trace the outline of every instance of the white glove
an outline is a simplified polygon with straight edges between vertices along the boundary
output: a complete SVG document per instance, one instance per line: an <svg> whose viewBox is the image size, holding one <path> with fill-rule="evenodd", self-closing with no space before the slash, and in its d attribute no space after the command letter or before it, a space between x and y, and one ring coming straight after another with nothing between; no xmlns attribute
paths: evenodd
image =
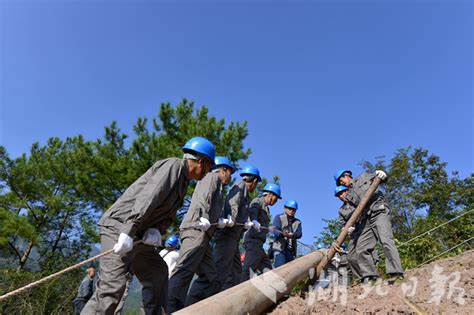
<svg viewBox="0 0 474 315"><path fill-rule="evenodd" d="M217 228L221 229L227 226L228 220L223 218L219 218L217 226Z"/></svg>
<svg viewBox="0 0 474 315"><path fill-rule="evenodd" d="M253 221L252 223L249 219L246 223L245 221L244 228L245 229L247 230L254 226Z"/></svg>
<svg viewBox="0 0 474 315"><path fill-rule="evenodd" d="M228 215L227 220L227 227L233 227L235 223L232 219L232 216L230 215Z"/></svg>
<svg viewBox="0 0 474 315"><path fill-rule="evenodd" d="M348 230L349 236L353 231L354 233L355 228L356 227L352 226L348 228Z"/></svg>
<svg viewBox="0 0 474 315"><path fill-rule="evenodd" d="M156 247L160 246L162 242L161 238L161 234L159 230L154 228L150 228L145 231L145 232L142 240L144 244L151 245Z"/></svg>
<svg viewBox="0 0 474 315"><path fill-rule="evenodd" d="M385 181L387 179L387 175L384 171L380 170L376 170L375 172L378 178L382 180L383 181Z"/></svg>
<svg viewBox="0 0 474 315"><path fill-rule="evenodd" d="M200 223L198 225L198 229L199 227L202 231L206 231L210 228L211 224L206 218L201 217L200 219Z"/></svg>
<svg viewBox="0 0 474 315"><path fill-rule="evenodd" d="M133 249L133 239L128 235L124 233L120 233L117 243L115 244L113 249L115 254L124 255L129 252Z"/></svg>
<svg viewBox="0 0 474 315"><path fill-rule="evenodd" d="M252 223L253 223L253 227L259 232L260 232L261 225L257 220L253 220Z"/></svg>

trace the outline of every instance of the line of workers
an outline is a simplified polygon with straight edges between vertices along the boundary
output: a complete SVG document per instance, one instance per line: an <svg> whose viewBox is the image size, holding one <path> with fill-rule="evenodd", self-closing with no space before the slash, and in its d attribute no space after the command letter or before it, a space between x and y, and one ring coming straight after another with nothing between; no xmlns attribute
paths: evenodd
<svg viewBox="0 0 474 315"><path fill-rule="evenodd" d="M263 273L273 267L263 246L269 232L274 236L273 249L276 267L294 259L297 247L296 240L302 236L301 221L294 217L299 204L294 200L285 201L283 213L274 217L272 228L270 224L270 208L282 197L279 185L270 182L262 189L262 195L251 200L250 194L254 192L261 179L259 170L251 165L244 167L240 173L241 181L232 186L226 195L224 187L229 184L235 168L227 157L215 156L215 146L208 140L201 137L193 137L182 147L184 157L159 160L130 186L116 202L107 210L99 221L101 248L103 252L114 248L114 253L101 257L99 275L94 292L80 314L116 314L120 311L132 274L143 284L141 313L150 314L171 313L249 279L251 275ZM356 276L373 279L377 274L368 256L378 240L383 242L389 273L398 276L403 275L399 261L398 252L394 252L390 241L391 231L388 208L382 195L377 198L376 206L370 205L371 212L351 232L351 240L361 233L365 244L360 251L356 240L349 243L349 256L350 266ZM159 255L157 249L162 243L162 237L175 219L177 211L182 207L190 180L198 181L193 194L189 208L180 226L181 245L174 269L168 278L168 266L165 261L170 253ZM338 186L336 194L344 203L340 211L341 217L354 210L373 178L369 176L352 181L352 173L344 169L336 179ZM239 244L242 236L245 250L245 258L242 265ZM380 170L375 176L382 176ZM341 184L348 189L340 188Z"/></svg>

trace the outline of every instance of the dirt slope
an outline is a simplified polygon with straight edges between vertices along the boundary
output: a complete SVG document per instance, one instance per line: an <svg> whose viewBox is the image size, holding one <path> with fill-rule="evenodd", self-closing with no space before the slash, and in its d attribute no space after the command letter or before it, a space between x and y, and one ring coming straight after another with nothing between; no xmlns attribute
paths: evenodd
<svg viewBox="0 0 474 315"><path fill-rule="evenodd" d="M460 255L439 260L418 268L406 272L406 279L403 284L392 286L382 285L374 288L369 292L360 287L347 288L347 300L342 293L335 294L334 289L328 289L308 294L304 299L298 296L294 296L280 303L270 314L280 315L299 314L363 314L367 315L378 314L474 314L474 249ZM451 288L451 297L448 296Z"/></svg>

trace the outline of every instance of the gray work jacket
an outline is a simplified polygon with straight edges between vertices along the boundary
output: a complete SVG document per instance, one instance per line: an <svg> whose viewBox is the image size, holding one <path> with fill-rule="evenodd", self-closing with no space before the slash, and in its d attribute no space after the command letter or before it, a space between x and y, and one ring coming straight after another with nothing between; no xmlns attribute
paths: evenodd
<svg viewBox="0 0 474 315"><path fill-rule="evenodd" d="M270 211L268 206L265 202L263 197L253 199L249 207L249 216L250 220L257 220L261 225L261 227L269 228L270 218ZM260 243L265 243L268 230L263 228L259 232L253 227L247 231L244 236L244 242L256 241Z"/></svg>
<svg viewBox="0 0 474 315"><path fill-rule="evenodd" d="M339 209L339 221L343 227L344 227L349 220L353 213L355 209L355 207L348 202L345 202ZM364 219L367 215L368 214L364 213L362 215L357 222L353 225L355 229L355 231L354 232L350 234L350 238L356 238L356 237L359 233L360 235L361 229L366 223Z"/></svg>
<svg viewBox="0 0 474 315"><path fill-rule="evenodd" d="M376 176L375 174L363 173L353 180L353 187L349 189L346 199L355 209L360 202L369 188L373 180ZM364 209L364 213L369 214L374 212L383 211L386 207L386 203L384 195L379 189L377 189L368 203L368 206Z"/></svg>
<svg viewBox="0 0 474 315"><path fill-rule="evenodd" d="M216 173L212 172L206 175L197 185L193 194L191 203L189 209L184 218L180 226L180 229L196 228L198 226L200 217L208 219L212 223L217 223L223 208L223 186L219 177ZM210 237L214 232L216 226L214 225L209 228L206 232Z"/></svg>
<svg viewBox="0 0 474 315"><path fill-rule="evenodd" d="M94 290L94 279L90 279L87 275L82 281L78 289L77 295L76 295L75 299L78 300L88 301L92 295Z"/></svg>
<svg viewBox="0 0 474 315"><path fill-rule="evenodd" d="M112 206L107 210L99 221L99 225L103 227L109 227L120 233L125 233L132 237L136 235L142 236L143 232L149 228L158 228L163 235L175 218L177 210L181 208L185 197L188 184L188 169L186 160L175 158L170 158L158 161L145 173L134 182Z"/></svg>
<svg viewBox="0 0 474 315"><path fill-rule="evenodd" d="M352 215L355 209L352 205L346 202L340 207L338 212L339 214L339 221L343 227L345 225Z"/></svg>
<svg viewBox="0 0 474 315"><path fill-rule="evenodd" d="M229 192L226 198L224 205L224 209L222 217L227 218L228 215L231 215L232 219L235 223L243 224L248 220L249 194L247 187L244 181L242 181L232 187ZM222 233L235 236L236 238L240 238L243 230L243 226L235 225L232 227L227 227L221 231Z"/></svg>
<svg viewBox="0 0 474 315"><path fill-rule="evenodd" d="M302 228L301 221L294 217L289 219L288 214L284 213L275 217L273 226L280 230L280 231L274 231L275 240L272 246L273 250L277 251L281 251L288 250L295 254L297 253L297 242L296 240L302 238ZM293 233L293 237L289 239L283 236L281 232L289 232Z"/></svg>

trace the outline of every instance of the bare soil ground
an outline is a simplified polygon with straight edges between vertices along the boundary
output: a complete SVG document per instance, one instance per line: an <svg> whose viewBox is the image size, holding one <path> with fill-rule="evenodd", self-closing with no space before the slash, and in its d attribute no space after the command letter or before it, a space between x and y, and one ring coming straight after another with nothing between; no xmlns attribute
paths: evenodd
<svg viewBox="0 0 474 315"><path fill-rule="evenodd" d="M307 293L305 297L293 296L282 302L269 313L276 315L309 314L362 314L366 315L381 314L474 314L474 249L459 255L439 260L415 269L406 271L405 280L402 284L390 286L384 284L367 289L358 286L347 288L345 296L344 290L338 292L333 288Z"/></svg>

